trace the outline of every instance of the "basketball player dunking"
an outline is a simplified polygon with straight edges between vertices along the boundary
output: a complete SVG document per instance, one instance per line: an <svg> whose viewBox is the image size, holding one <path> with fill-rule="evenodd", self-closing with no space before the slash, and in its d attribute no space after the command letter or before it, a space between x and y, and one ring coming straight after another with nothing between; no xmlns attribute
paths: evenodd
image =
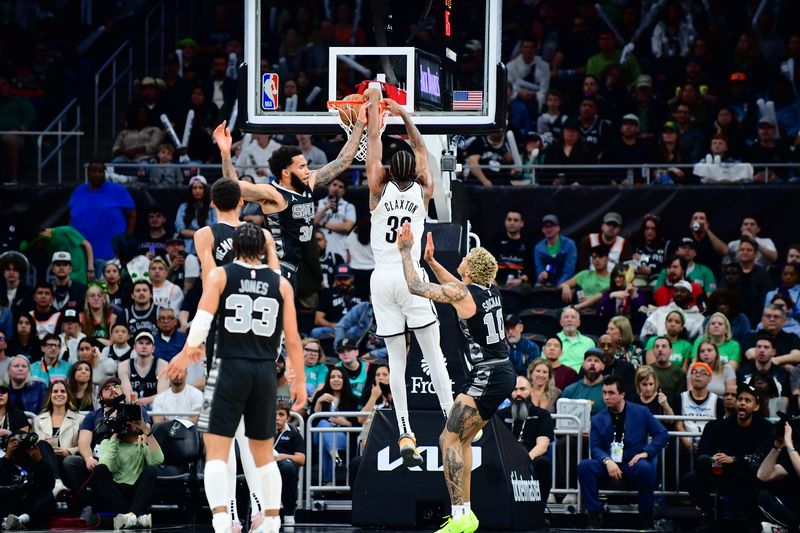
<svg viewBox="0 0 800 533"><path fill-rule="evenodd" d="M402 276L402 262L397 247L397 238L403 223L409 222L419 235L423 232L429 202L433 194L433 178L427 164L427 150L420 134L405 109L392 100L386 100L389 112L402 117L413 153L401 149L391 157L389 176L383 167L378 112L380 92L369 88L364 94L369 100L369 121L368 136L366 167L369 189L369 206L372 218L371 243L376 266L371 277L371 297L377 324L376 334L385 339L390 369L390 382L399 432L399 446L405 467L419 466L423 460L416 448L416 440L410 425L405 381L407 356L405 332L407 327L413 331L428 365L434 388L445 418L453 404L452 388L440 342L439 322L433 305L429 300L410 294ZM426 275L417 262L420 255L419 243L414 243L411 253L420 276Z"/></svg>
<svg viewBox="0 0 800 533"><path fill-rule="evenodd" d="M235 228L233 240L234 262L211 270L204 279L203 293L186 342L186 359L200 361L204 355L203 346L215 314L219 310L216 362L218 366L208 381L213 387L213 396L209 411L201 414L198 426L208 428L203 437L206 446L205 485L206 495L213 514L212 524L216 533L231 533L232 527L228 507L228 470L226 463L239 420L244 417L245 434L248 438L256 469L255 473L265 493L269 493L274 475L280 476L273 453L277 399L276 362L283 332L289 361L294 368L302 368L301 344L297 326L293 293L290 283L262 262L266 241L263 229L251 223L245 223ZM304 374L299 372L291 386L295 409L303 408L307 399ZM264 516L259 531L279 533L280 516ZM185 364L171 365L167 371L170 377L185 370Z"/></svg>
<svg viewBox="0 0 800 533"><path fill-rule="evenodd" d="M357 151L359 140L367 122L367 106L361 105L353 132L336 159L317 170L310 170L306 158L297 146L284 146L275 151L269 160L270 170L277 182L269 184L253 184L243 181L239 181L243 199L260 204L268 228L275 238L277 251L283 273L296 289L297 272L302 268L309 269L311 279L315 279L315 288L321 283L322 273L313 237L315 206L312 194L316 187L326 185L350 166ZM231 158L231 134L224 121L214 131L213 136L221 153L223 177L239 180Z"/></svg>
<svg viewBox="0 0 800 533"><path fill-rule="evenodd" d="M471 250L462 260L458 268L459 280L435 260L432 236L428 233L424 258L442 285L427 282L420 278L414 249L418 244L410 224L405 222L396 241L402 258L405 281L410 292L437 302L450 304L455 308L462 331L468 343L467 362L470 373L448 417L439 441L442 451L445 481L451 499L452 515L437 533L472 533L478 529L479 521L471 509L470 496L470 480L472 464L471 442L473 438L495 413L502 402L509 397L515 386L516 374L508 358L500 293L493 281L497 272L497 261L487 250L481 247Z"/></svg>

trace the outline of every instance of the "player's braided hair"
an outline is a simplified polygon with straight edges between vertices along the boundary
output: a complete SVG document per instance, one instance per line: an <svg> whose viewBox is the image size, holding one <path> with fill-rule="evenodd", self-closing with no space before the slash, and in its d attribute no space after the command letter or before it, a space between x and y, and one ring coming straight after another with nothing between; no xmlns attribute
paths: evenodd
<svg viewBox="0 0 800 533"><path fill-rule="evenodd" d="M257 225L253 223L247 222L236 228L234 232L233 243L233 250L236 258L241 259L260 259L264 254L266 244L266 240L263 230Z"/></svg>
<svg viewBox="0 0 800 533"><path fill-rule="evenodd" d="M486 249L482 247L478 247L471 250L466 258L471 280L477 284L487 286L495 279L498 269L497 262L493 255Z"/></svg>
<svg viewBox="0 0 800 533"><path fill-rule="evenodd" d="M413 154L405 150L400 150L392 156L390 164L390 169L392 177L398 181L413 181L416 177L416 169L415 158Z"/></svg>
<svg viewBox="0 0 800 533"><path fill-rule="evenodd" d="M241 193L238 182L227 178L223 178L216 181L211 187L211 200L220 211L233 211L237 206L241 197Z"/></svg>

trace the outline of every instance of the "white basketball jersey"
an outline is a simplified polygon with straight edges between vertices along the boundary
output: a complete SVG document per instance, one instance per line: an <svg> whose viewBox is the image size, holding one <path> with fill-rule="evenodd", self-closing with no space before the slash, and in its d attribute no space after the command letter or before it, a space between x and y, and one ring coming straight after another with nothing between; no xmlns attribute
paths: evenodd
<svg viewBox="0 0 800 533"><path fill-rule="evenodd" d="M404 223L409 221L414 237L414 242L411 252L412 259L419 260L421 248L420 244L424 231L424 225L427 214L424 199L422 186L418 182L413 182L402 191L394 181L389 181L385 186L378 204L371 214L371 242L376 268L388 265L399 266L402 262L397 246L397 236Z"/></svg>

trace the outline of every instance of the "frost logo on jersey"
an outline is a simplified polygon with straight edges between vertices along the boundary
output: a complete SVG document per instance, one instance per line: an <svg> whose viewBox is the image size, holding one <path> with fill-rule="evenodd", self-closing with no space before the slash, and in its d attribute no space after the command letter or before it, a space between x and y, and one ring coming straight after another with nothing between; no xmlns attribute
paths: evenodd
<svg viewBox="0 0 800 533"><path fill-rule="evenodd" d="M432 382L433 381L422 376L411 376L411 394L435 394L435 390ZM422 359L420 366L422 373L426 376L430 376L430 368L426 360ZM454 382L451 379L451 387L455 386Z"/></svg>
<svg viewBox="0 0 800 533"><path fill-rule="evenodd" d="M314 215L314 211L315 207L313 203L304 203L300 204L292 204L292 215L296 220L303 219L307 222L309 222L313 219Z"/></svg>
<svg viewBox="0 0 800 533"><path fill-rule="evenodd" d="M443 471L443 467L441 463L441 454L438 446L417 446L419 453L425 457L425 461L422 466L413 467L408 470L419 472L423 471L430 472L439 472ZM402 457L391 460L390 450L395 449L391 446L386 446L377 453L377 467L378 471L386 472L395 470L402 467ZM476 446L472 446L472 472L482 465L482 448Z"/></svg>

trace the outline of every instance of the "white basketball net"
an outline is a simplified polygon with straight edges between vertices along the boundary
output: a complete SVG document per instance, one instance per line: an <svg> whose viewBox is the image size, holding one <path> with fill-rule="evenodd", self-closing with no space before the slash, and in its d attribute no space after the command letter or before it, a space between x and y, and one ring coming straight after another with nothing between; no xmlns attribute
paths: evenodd
<svg viewBox="0 0 800 533"><path fill-rule="evenodd" d="M346 106L356 109L362 103L357 101L344 101L341 100L337 101L328 101L328 108L329 112L334 113L340 125L350 139L354 129L354 123L350 120L350 116L356 113L341 113L340 109ZM366 160L369 124L362 132L355 158L362 162ZM387 111L381 105L380 114L380 127L379 134L382 135L386 126L384 118Z"/></svg>

